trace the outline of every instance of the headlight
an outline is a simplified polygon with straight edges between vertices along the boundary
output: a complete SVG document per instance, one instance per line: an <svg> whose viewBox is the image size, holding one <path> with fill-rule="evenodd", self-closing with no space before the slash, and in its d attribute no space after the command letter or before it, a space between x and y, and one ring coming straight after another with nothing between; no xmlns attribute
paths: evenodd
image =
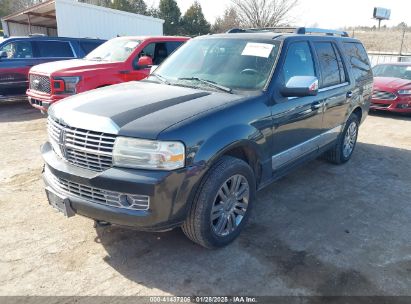
<svg viewBox="0 0 411 304"><path fill-rule="evenodd" d="M76 94L77 92L77 85L81 79L80 77L75 76L71 77L59 77L53 78L54 81L53 86L54 92L58 94Z"/></svg>
<svg viewBox="0 0 411 304"><path fill-rule="evenodd" d="M404 90L400 90L399 89L398 94L403 95L411 95L411 89L406 89Z"/></svg>
<svg viewBox="0 0 411 304"><path fill-rule="evenodd" d="M185 146L180 142L156 141L146 140L122 137L118 137L115 142L113 153L113 166L144 169L163 170L174 170L184 167L185 163Z"/></svg>

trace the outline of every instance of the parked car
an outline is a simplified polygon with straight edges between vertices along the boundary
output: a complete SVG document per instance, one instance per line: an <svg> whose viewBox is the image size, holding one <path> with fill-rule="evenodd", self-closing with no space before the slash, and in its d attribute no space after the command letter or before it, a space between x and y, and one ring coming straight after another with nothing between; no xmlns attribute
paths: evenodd
<svg viewBox="0 0 411 304"><path fill-rule="evenodd" d="M402 113L411 113L411 63L390 63L386 64L382 64L378 65L373 68L375 78L374 79L374 89L372 98L371 109L374 110L379 110Z"/></svg>
<svg viewBox="0 0 411 304"><path fill-rule="evenodd" d="M44 178L49 203L67 216L78 214L94 219L99 223L127 226L149 231L162 231L181 226L185 234L193 241L210 248L227 245L237 237L246 223L255 200L256 191L263 188L300 165L325 153L327 159L336 164L342 164L350 160L356 145L359 127L368 114L372 90L372 70L365 50L360 41L351 38L344 32L299 28L293 33L281 33L274 30L238 30L224 34L203 36L189 41L172 55L147 80L110 86L71 97L49 108L48 127L49 140L41 149L45 164Z"/></svg>
<svg viewBox="0 0 411 304"><path fill-rule="evenodd" d="M32 106L46 112L50 104L67 97L79 93L114 84L136 80L142 80L148 76L153 65L158 65L169 55L190 38L184 37L119 37L108 41L96 49L83 59L63 61L55 63L44 64L33 67L30 72L30 87L27 93Z"/></svg>
<svg viewBox="0 0 411 304"><path fill-rule="evenodd" d="M26 98L26 91L28 88L28 72L32 66L47 62L61 60L71 58L82 58L95 48L103 43L105 40L91 39L81 39L57 37L34 36L28 37L17 37L7 38L0 41L0 101L9 101Z"/></svg>

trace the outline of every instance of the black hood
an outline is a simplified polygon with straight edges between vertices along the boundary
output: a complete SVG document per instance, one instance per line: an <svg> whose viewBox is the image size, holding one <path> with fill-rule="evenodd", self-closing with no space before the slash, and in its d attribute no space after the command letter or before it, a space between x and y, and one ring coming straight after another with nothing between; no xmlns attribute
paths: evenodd
<svg viewBox="0 0 411 304"><path fill-rule="evenodd" d="M239 95L213 92L189 88L144 82L130 82L94 90L67 98L51 107L48 113L53 117L73 127L140 138L155 139L161 131L183 120L199 114L210 109L241 98Z"/></svg>

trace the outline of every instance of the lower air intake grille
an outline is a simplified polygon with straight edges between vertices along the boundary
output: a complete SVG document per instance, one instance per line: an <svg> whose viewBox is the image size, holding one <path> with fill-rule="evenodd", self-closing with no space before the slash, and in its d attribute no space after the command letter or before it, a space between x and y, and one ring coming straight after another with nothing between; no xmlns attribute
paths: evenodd
<svg viewBox="0 0 411 304"><path fill-rule="evenodd" d="M64 194L80 198L95 203L120 208L132 210L139 210L141 211L149 209L149 197L142 195L128 194L110 191L92 187L59 178L52 174L50 170L46 166L44 175L50 184L52 188Z"/></svg>

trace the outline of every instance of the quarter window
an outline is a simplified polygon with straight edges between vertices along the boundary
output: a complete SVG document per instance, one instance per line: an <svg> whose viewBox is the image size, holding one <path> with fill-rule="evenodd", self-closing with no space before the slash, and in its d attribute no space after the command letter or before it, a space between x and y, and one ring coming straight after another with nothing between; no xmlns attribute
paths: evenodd
<svg viewBox="0 0 411 304"><path fill-rule="evenodd" d="M74 56L72 49L69 42L59 41L37 41L36 44L40 58L73 58Z"/></svg>
<svg viewBox="0 0 411 304"><path fill-rule="evenodd" d="M296 42L292 43L288 49L287 54L283 68L283 75L286 84L291 77L298 76L315 76L315 70L312 56L310 48L307 42Z"/></svg>
<svg viewBox="0 0 411 304"><path fill-rule="evenodd" d="M346 76L343 65L341 57L337 50L333 44L329 42L317 42L314 43L317 54L319 59L319 63L321 71L322 77L322 88L340 84L346 82Z"/></svg>
<svg viewBox="0 0 411 304"><path fill-rule="evenodd" d="M344 43L344 49L349 61L351 65L354 76L357 82L371 78L372 78L372 72L368 56L363 46L359 43Z"/></svg>
<svg viewBox="0 0 411 304"><path fill-rule="evenodd" d="M33 58L33 54L32 47L31 43L26 41L27 42L20 41L16 41L8 44L4 46L0 49L0 51L3 51L7 53L7 58L10 59L20 59Z"/></svg>

